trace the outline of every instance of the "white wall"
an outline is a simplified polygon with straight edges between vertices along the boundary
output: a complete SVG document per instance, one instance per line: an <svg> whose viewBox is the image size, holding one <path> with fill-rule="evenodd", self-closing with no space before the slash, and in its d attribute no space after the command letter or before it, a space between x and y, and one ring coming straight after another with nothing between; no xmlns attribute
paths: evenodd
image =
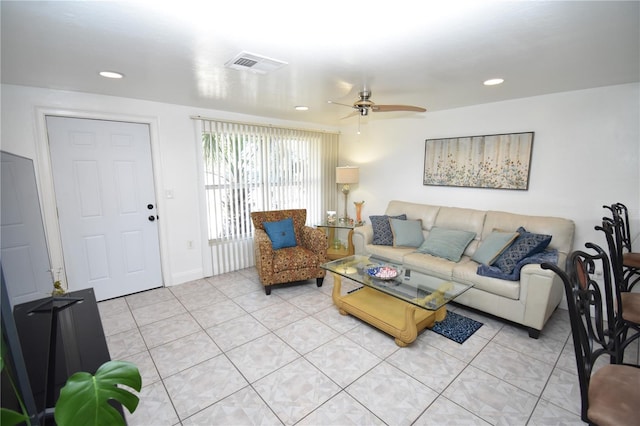
<svg viewBox="0 0 640 426"><path fill-rule="evenodd" d="M34 159L41 199L45 213L45 222L53 267L62 266L61 248L54 215L55 205L47 210L47 203L53 199L50 177L47 173L46 142L45 130L42 117L45 112L73 116L143 122L150 124L160 230L160 243L165 285L172 285L204 277L204 257L209 253L206 231L202 224L198 175L196 126L189 116L196 116L315 129L337 130L306 123L294 123L252 116L125 98L11 85L1 85L1 149L15 154ZM165 190L173 191L173 199L165 198ZM194 241L193 249L187 249L187 241Z"/></svg>
<svg viewBox="0 0 640 426"><path fill-rule="evenodd" d="M631 211L633 236L640 231L640 84L629 84L555 94L422 114L375 113L361 122L361 135L356 135L357 116L352 119L351 127L342 129L340 165L360 165L361 183L352 186L349 201L364 200L363 219L368 219L368 215L382 214L389 200L395 199L439 205L511 211L517 213L566 217L576 222L574 247L583 249L585 242L592 241L606 248L606 243L600 232L593 230L604 214L603 203L624 202ZM519 132L535 131L533 147L529 189L523 191L426 186L422 184L425 139Z"/></svg>
<svg viewBox="0 0 640 426"><path fill-rule="evenodd" d="M574 247L584 247L585 241L605 242L593 228L604 213L601 205L619 201L631 208L633 233L640 231L640 84L631 84L549 95L438 112L408 115L374 114L362 126L362 135L356 135L356 116L341 131L340 165L360 165L361 182L353 186L348 200L366 200L362 216L382 213L390 199L475 208L503 210L527 214L552 215L570 218L576 222L577 232ZM1 149L34 159L37 170L44 160L41 152L44 135L40 115L47 110L100 118L120 118L147 122L151 125L160 222L161 246L165 284L171 285L202 277L207 242L201 224L195 125L189 117L193 115L252 122L300 126L301 124L190 107L106 96L18 86L1 85ZM424 139L515 132L535 131L529 191L511 191L422 186ZM53 241L52 254L53 263L61 259L60 249ZM40 187L50 187L49 176L37 176ZM167 189L173 190L174 199L163 198ZM48 218L46 223L50 235L55 222ZM187 249L187 240L195 241L194 249ZM303 127L320 129L324 127L305 123ZM40 194L45 200L50 194ZM353 204L348 209L354 215Z"/></svg>

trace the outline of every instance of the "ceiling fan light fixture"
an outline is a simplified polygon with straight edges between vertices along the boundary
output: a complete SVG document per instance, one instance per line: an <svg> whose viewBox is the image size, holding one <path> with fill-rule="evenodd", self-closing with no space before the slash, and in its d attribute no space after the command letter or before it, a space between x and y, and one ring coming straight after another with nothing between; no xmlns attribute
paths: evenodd
<svg viewBox="0 0 640 426"><path fill-rule="evenodd" d="M367 116L368 114L369 109L365 107L364 107L360 109L360 115L363 116Z"/></svg>

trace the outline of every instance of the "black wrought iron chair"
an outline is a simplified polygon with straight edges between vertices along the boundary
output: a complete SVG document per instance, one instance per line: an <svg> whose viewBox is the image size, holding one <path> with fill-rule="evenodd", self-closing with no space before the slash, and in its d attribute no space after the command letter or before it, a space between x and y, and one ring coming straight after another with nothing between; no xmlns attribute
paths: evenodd
<svg viewBox="0 0 640 426"><path fill-rule="evenodd" d="M611 321L615 321L610 299L605 293L613 291L608 256L601 250L594 255L581 251L573 251L566 260L566 272L555 265L548 263L543 263L541 268L553 270L562 280L564 284L571 325L581 396L581 417L583 421L601 426L610 425L622 426L627 425L638 425L640 405L640 367L605 362L597 360L604 356L612 360L618 358L616 339L612 334ZM592 277L600 264L604 280L604 296L598 284Z"/></svg>
<svg viewBox="0 0 640 426"><path fill-rule="evenodd" d="M634 252L632 248L632 243L630 229L628 210L624 204L620 203L616 203L609 206L602 206L611 211L613 224L615 227L615 236L618 254L621 258L622 268L622 275L621 279L623 291L630 291L640 280L640 252Z"/></svg>
<svg viewBox="0 0 640 426"><path fill-rule="evenodd" d="M615 335L617 339L619 357L618 362L622 362L624 358L624 352L629 345L640 337L640 293L630 292L626 286L627 282L625 279L622 252L620 231L620 225L617 218L609 218L605 217L602 222L602 226L596 226L595 229L603 232L605 236L609 250L608 254L610 259L613 279L613 291L612 295L615 312ZM597 251L601 248L590 243L588 246L594 247Z"/></svg>

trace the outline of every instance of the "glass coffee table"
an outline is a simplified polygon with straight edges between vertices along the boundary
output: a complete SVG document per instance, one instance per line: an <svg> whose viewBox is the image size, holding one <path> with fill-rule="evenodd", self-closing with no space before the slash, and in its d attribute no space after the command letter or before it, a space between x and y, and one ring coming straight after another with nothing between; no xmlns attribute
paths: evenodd
<svg viewBox="0 0 640 426"><path fill-rule="evenodd" d="M416 339L419 332L426 328L431 328L436 321L442 321L446 315L446 304L473 286L435 277L403 264L386 259L370 256L354 255L323 264L322 268L333 273L334 279L332 299L342 315L350 314L394 337L397 345L403 347L411 343ZM362 287L343 295L342 290L342 278L347 278L361 284Z"/></svg>

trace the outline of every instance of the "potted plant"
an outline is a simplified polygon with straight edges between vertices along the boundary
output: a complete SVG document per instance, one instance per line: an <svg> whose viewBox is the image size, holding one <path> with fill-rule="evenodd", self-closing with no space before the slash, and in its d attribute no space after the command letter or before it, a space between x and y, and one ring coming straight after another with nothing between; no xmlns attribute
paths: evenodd
<svg viewBox="0 0 640 426"><path fill-rule="evenodd" d="M139 397L121 385L131 388L138 392L141 390L142 382L138 368L133 363L122 361L108 361L100 366L94 375L86 372L78 372L69 377L62 388L54 410L54 418L58 426L75 425L125 425L126 423L121 413L108 403L111 399L122 404L131 414L135 411L139 402ZM13 382L12 374L7 374L22 410L22 413L5 408L0 408L1 425L31 424L30 418ZM0 361L0 370L5 370L5 347L3 343L2 354Z"/></svg>

